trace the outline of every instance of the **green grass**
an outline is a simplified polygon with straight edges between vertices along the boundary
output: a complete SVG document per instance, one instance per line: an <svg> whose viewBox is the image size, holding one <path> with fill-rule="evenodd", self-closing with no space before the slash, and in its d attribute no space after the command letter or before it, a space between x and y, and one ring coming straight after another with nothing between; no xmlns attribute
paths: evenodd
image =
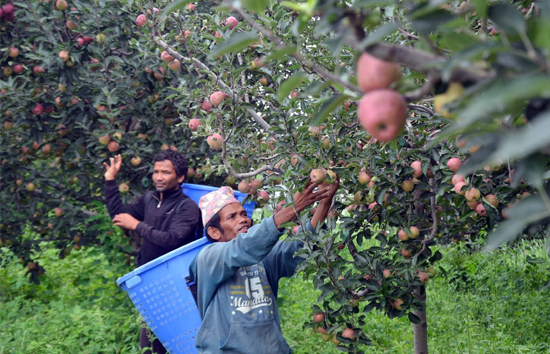
<svg viewBox="0 0 550 354"><path fill-rule="evenodd" d="M438 275L428 283L428 316L429 353L449 354L454 353L550 353L550 312L549 291L542 289L549 277L549 260L542 244L523 243L517 248L470 255L464 246L441 250L445 256L438 266ZM39 263L47 269L40 286L29 284L22 266L14 259L0 270L0 353L36 354L43 353L139 353L138 342L139 317L125 293L116 287L115 280L128 272L130 268L108 262L101 253L84 248L81 252L74 252L64 260L59 260L53 251L45 251ZM299 278L281 280L279 295L281 324L285 337L295 353L340 353L331 342L326 343L309 328L304 328L311 320L311 306L316 303L318 294L310 283ZM372 311L363 329L373 342L373 346L362 348L367 353L413 353L412 324L405 318L389 320L381 312ZM541 263L528 263L527 257L538 258Z"/></svg>

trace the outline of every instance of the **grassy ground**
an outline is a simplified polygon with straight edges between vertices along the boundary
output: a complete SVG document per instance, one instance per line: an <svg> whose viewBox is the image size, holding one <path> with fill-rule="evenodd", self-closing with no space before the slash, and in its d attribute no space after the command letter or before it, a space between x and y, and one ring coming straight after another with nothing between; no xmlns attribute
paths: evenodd
<svg viewBox="0 0 550 354"><path fill-rule="evenodd" d="M550 313L549 290L542 289L550 277L548 257L542 244L526 243L515 249L507 249L491 253L479 253L470 255L466 248L456 247L451 250L443 250L445 257L438 266L438 275L428 283L428 324L430 353L550 353ZM14 259L0 270L0 353L34 354L43 353L139 353L137 333L140 321L126 294L117 288L115 279L131 270L119 265L110 265L100 253L84 249L60 261L53 252L45 252L41 261L48 271L39 286L28 284L21 266ZM332 343L326 343L309 329L303 328L305 322L310 321L310 308L316 301L318 295L310 283L299 278L283 279L280 288L280 313L284 335L295 353L339 353ZM364 329L373 341L373 346L364 348L365 353L413 353L412 327L406 318L390 320L380 313L372 312ZM0 257L5 261L7 255L0 253Z"/></svg>

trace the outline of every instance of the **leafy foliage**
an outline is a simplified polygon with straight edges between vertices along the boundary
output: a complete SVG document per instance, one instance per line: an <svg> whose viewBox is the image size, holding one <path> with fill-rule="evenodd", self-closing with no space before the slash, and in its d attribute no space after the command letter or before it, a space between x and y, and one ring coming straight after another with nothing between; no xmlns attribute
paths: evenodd
<svg viewBox="0 0 550 354"><path fill-rule="evenodd" d="M121 152L125 162L121 180L131 186L126 201L149 188L150 159L156 151L172 147L187 154L196 173L189 181L217 185L260 179L270 193L272 206L301 187L313 168L326 168L338 174L341 184L327 227L308 241L302 270L321 292L320 303L312 310L326 312L326 322L344 350L355 351L372 341L361 329L367 314L356 317L360 303L365 312L381 310L390 318L406 316L415 325L423 321L425 285L422 276L442 258L434 249L437 242L474 241L490 232L488 247L493 248L522 234L528 237L546 236L550 206L548 194L548 143L544 133L550 121L549 39L550 21L548 0L512 2L384 2L331 0L300 2L263 1L223 2L158 2L159 10L144 2L108 2L72 1L63 12L45 0L41 2L15 1L15 18L2 23L1 48L9 48L1 58L2 131L0 135L2 239L28 267L31 280L38 281L46 269L32 261L46 240L62 251L75 244L98 245L132 254L139 243L111 230L86 226L105 215L99 206L102 190L102 164L112 153ZM359 118L384 107L361 107L363 71L356 63L361 54L399 64L401 78L383 88L397 92L408 104L408 117L400 134L386 143ZM205 137L220 133L223 146L208 145ZM455 157L462 162L463 183L456 180L457 164L448 162ZM357 341L341 337L344 327L354 329ZM188 125L192 117L203 121L194 131ZM219 103L209 96L218 91L225 93ZM142 163L128 164L131 157L140 157ZM385 73L381 71L366 80L374 81ZM236 16L237 24L226 20ZM410 237L416 227L419 236ZM139 15L146 23L135 22ZM386 268L392 275L383 277Z"/></svg>

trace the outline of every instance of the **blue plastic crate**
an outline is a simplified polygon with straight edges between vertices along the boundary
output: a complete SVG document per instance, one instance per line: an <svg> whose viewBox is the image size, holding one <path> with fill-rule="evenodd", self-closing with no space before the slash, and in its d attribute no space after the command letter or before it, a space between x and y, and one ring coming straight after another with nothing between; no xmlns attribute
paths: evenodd
<svg viewBox="0 0 550 354"><path fill-rule="evenodd" d="M181 187L182 187L183 192L187 195L198 204L201 197L206 194L213 191L217 190L221 187L213 187L209 186L192 184L182 183ZM243 206L247 213L250 218L252 218L252 214L256 204L255 202L248 200ZM236 190L234 192L236 199L242 203L242 202L247 195Z"/></svg>
<svg viewBox="0 0 550 354"><path fill-rule="evenodd" d="M126 292L144 320L170 354L198 353L194 343L201 323L200 316L192 295L187 286L185 278L189 275L189 267L192 261L201 248L209 244L208 240L204 237L162 256L140 267L118 279L117 284ZM182 191L198 204L200 197L219 188L207 186L188 184L182 184ZM250 219L256 202L249 202L243 205ZM241 203L246 195L236 191L235 196Z"/></svg>

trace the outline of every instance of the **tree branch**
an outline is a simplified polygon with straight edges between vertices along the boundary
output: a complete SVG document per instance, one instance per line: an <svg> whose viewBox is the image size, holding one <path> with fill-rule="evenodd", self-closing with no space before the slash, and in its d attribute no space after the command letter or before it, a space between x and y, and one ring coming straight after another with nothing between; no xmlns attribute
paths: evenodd
<svg viewBox="0 0 550 354"><path fill-rule="evenodd" d="M188 58L183 56L169 47L165 42L158 37L154 36L153 41L158 45L164 49L170 54L180 61L192 62L199 68L206 71L217 83L221 87L229 93L233 100L239 102L243 101L235 94L231 88L227 85L211 70L202 62L195 58ZM269 131L271 127L264 119L253 110L247 107L246 110L256 123L265 130Z"/></svg>
<svg viewBox="0 0 550 354"><path fill-rule="evenodd" d="M290 55L300 62L314 71L321 77L327 80L335 82L356 93L360 94L364 93L361 89L354 85L327 71L318 65L304 58L299 52ZM236 12L257 31L263 34L273 42L275 43L278 49L282 49L286 44L285 42L276 37L273 33L259 25L256 21L241 8L235 7L228 3L227 4L231 10Z"/></svg>

